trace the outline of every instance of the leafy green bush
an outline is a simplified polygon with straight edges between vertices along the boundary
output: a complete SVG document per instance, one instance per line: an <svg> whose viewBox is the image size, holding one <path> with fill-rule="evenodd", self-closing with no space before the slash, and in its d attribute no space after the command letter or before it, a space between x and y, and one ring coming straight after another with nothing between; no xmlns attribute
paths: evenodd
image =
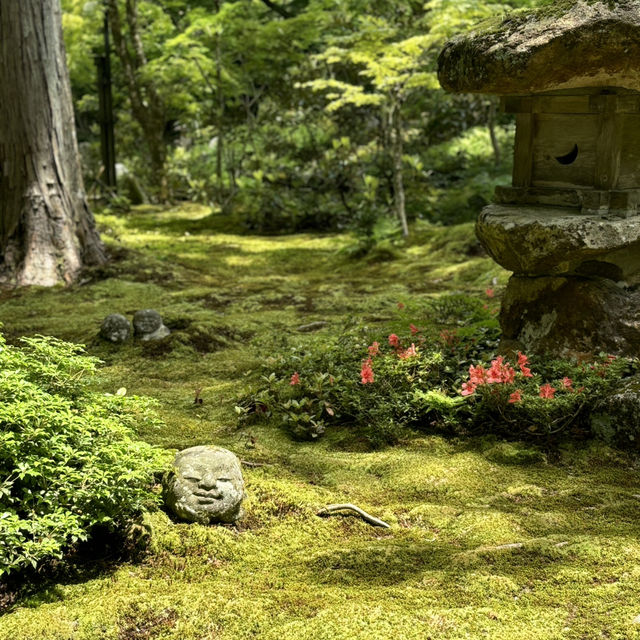
<svg viewBox="0 0 640 640"><path fill-rule="evenodd" d="M449 429L456 418L456 408L464 402L455 389L460 387L465 365L479 353L496 347L495 329L488 330L485 325L496 325L491 310L484 309L481 301L457 294L434 302L424 311L420 328L406 321L409 310L399 311L400 320L390 327L400 333L400 326L405 326L406 335L380 335L380 331L358 325L347 326L339 336L316 336L311 344L282 344L273 356L265 361L261 387L255 394L241 402L236 409L242 421L270 418L298 439L316 439L332 424L344 424L356 427L359 433L375 446L397 441L408 428L436 427ZM454 316L458 325L456 333L441 331L440 323L450 323ZM373 380L367 379L369 368L373 370ZM370 360L370 367L364 365Z"/></svg>
<svg viewBox="0 0 640 640"><path fill-rule="evenodd" d="M464 296L449 296L432 303L426 314L429 325L424 329L411 323L404 335L375 333L362 327L353 327L337 337L325 337L320 344L292 347L266 361L262 388L237 409L242 418L270 417L297 438L319 438L331 424L354 425L374 446L397 441L407 429L438 430L453 433L492 433L515 438L553 440L564 434L574 437L601 436L591 417L604 398L616 392L621 381L636 371L637 362L603 354L590 363L538 358L531 360L521 353L512 363L501 356L491 358L498 345L498 332L491 307ZM458 327L439 330L438 323L444 320Z"/></svg>
<svg viewBox="0 0 640 640"><path fill-rule="evenodd" d="M577 436L601 435L593 431L591 415L602 399L615 392L622 379L634 372L637 363L630 360L602 354L591 363L579 363L574 361L537 359L531 364L525 355L518 354L517 361L513 366L501 357L495 358L487 368L481 365L470 367L469 380L463 384L462 394L469 397L472 424L483 431L521 437L527 436L540 437L549 440L560 434L569 434Z"/></svg>
<svg viewBox="0 0 640 640"><path fill-rule="evenodd" d="M151 446L133 439L134 428L155 423L149 401L140 398L105 395L89 392L85 383L95 372L98 360L82 355L81 347L45 337L23 339L20 347L11 346L0 336L0 460L0 575L29 567L37 568L47 561L62 558L77 542L87 540L97 525L113 530L124 527L157 499L149 490L153 473L159 463L159 454Z"/></svg>

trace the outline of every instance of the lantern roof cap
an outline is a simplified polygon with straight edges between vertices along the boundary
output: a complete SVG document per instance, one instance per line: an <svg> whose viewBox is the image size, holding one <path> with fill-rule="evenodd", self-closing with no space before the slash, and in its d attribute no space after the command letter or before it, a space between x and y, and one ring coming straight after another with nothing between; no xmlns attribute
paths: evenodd
<svg viewBox="0 0 640 640"><path fill-rule="evenodd" d="M438 60L438 74L441 85L448 91L505 95L518 95L590 87L619 87L640 91L640 0L559 0L535 10L512 12L501 18L483 22L472 32L455 37L447 43Z"/></svg>

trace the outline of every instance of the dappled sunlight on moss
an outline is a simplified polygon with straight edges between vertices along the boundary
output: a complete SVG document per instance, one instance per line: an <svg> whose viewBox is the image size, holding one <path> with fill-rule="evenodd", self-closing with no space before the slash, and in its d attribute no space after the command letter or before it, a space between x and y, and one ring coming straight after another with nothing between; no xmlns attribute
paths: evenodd
<svg viewBox="0 0 640 640"><path fill-rule="evenodd" d="M238 429L234 404L252 390L276 340L317 319L330 324L314 334L300 334L300 343L316 349L354 317L372 327L445 324L451 314L448 305L433 306L443 294L455 291L472 295L447 304L467 308L470 323L494 277L501 288L508 274L478 253L472 224L446 228L419 223L415 237L397 260L381 263L350 260L336 251L353 241L347 236L251 236L233 233L221 216L212 216L206 207L191 206L162 209L144 207L124 216L98 216L111 252L120 257L102 271L89 272L85 283L68 289L15 291L0 298L0 310L5 332L12 341L24 334L43 333L86 343L89 353L103 359L98 390L154 396L166 426L139 433L143 439L171 450L209 442L234 450L242 460L266 466L243 468L248 489L247 518L236 528L177 524L161 512L151 515L154 531L152 549L144 561L116 566L111 574L60 583L36 593L0 619L0 640L118 640L141 637L173 639L351 640L378 637L519 640L635 637L634 617L640 614L640 506L637 463L632 456L600 445L568 448L551 456L531 446L486 439L457 440L422 434L395 447L373 452L349 428L337 429L317 443L293 443L275 423L248 424ZM174 334L157 348L133 342L118 348L95 339L101 319L110 312L131 313L146 307L158 309ZM353 515L319 518L314 514L329 503L353 502L391 525L389 530L372 527ZM134 635L135 621L148 636ZM196 389L203 403L194 404Z"/></svg>

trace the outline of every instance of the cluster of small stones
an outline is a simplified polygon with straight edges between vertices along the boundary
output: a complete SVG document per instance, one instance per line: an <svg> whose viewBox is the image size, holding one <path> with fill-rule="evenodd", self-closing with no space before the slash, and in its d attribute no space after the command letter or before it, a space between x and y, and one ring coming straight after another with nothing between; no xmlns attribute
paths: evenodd
<svg viewBox="0 0 640 640"><path fill-rule="evenodd" d="M121 344L129 340L132 334L142 341L149 341L162 339L170 335L170 331L164 324L161 315L156 311L152 309L139 310L133 315L133 324L123 315L116 313L108 315L103 321L100 328L100 336L104 339L115 344Z"/></svg>

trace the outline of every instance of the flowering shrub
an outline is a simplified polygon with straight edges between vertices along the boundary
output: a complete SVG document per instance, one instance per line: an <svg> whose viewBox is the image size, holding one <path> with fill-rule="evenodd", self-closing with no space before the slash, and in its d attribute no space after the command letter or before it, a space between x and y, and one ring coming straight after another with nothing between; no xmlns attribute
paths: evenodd
<svg viewBox="0 0 640 640"><path fill-rule="evenodd" d="M622 378L633 370L636 364L626 359L602 355L593 363L579 363L557 360L539 363L538 372L532 372L527 355L517 353L517 369L501 356L493 360L488 368L478 365L469 367L469 379L462 384L460 393L472 403L473 423L484 430L521 436L528 435L550 437L568 430L573 434L587 435L591 433L590 415L604 397L615 390Z"/></svg>
<svg viewBox="0 0 640 640"><path fill-rule="evenodd" d="M431 399L436 404L435 396L415 396L417 389L438 392L438 382L446 377L443 367L444 361L438 341L429 347L417 331L409 338L392 333L371 341L367 332L357 329L341 336L323 341L322 348L311 350L295 349L288 354L273 358L264 365L272 370L262 378L262 390L240 403L236 410L242 421L263 417L274 419L298 439L314 439L320 436L330 424L346 424L359 427L365 438L376 444L395 441L406 427L415 426L425 419L434 420L437 412L430 404Z"/></svg>
<svg viewBox="0 0 640 640"><path fill-rule="evenodd" d="M584 435L591 434L590 414L635 366L632 362L603 355L591 364L537 358L531 362L527 354L517 353L514 358L495 356L499 335L493 309L483 310L481 301L472 302L458 295L435 302L422 323L412 316L411 304L397 305L405 330L396 322L392 331L378 332L356 326L333 338L317 336L308 348L297 345L268 360L262 387L257 393L243 401L236 409L243 421L265 416L286 427L296 438L318 438L331 424L350 425L375 445L396 441L409 429L443 430L455 433L492 432L515 437L554 437L562 432ZM444 328L437 318L443 318L450 324Z"/></svg>

